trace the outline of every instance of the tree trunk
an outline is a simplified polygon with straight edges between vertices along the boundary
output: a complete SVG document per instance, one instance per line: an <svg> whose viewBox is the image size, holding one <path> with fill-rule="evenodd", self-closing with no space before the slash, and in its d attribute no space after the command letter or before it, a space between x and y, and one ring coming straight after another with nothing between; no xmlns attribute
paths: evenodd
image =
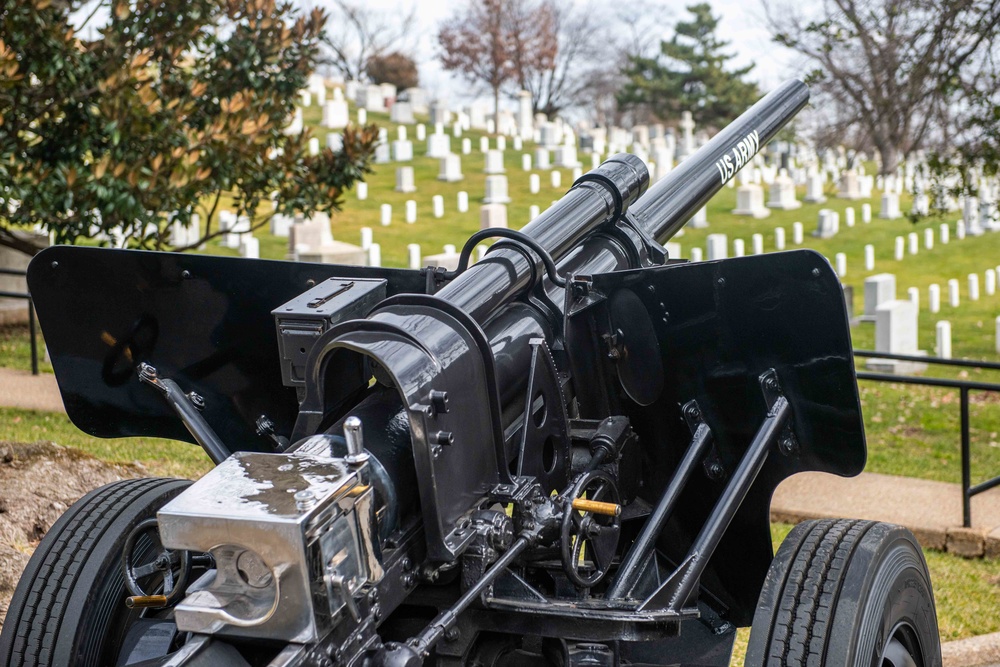
<svg viewBox="0 0 1000 667"><path fill-rule="evenodd" d="M28 236L9 230L0 229L0 246L7 247L21 252L29 256L33 256L45 248L37 244Z"/></svg>
<svg viewBox="0 0 1000 667"><path fill-rule="evenodd" d="M896 146L890 142L886 141L876 141L876 147L881 157L882 164L880 174L884 176L894 174L899 164L900 159L899 152Z"/></svg>
<svg viewBox="0 0 1000 667"><path fill-rule="evenodd" d="M494 98L494 132L499 135L499 105L500 89L498 85L493 88Z"/></svg>

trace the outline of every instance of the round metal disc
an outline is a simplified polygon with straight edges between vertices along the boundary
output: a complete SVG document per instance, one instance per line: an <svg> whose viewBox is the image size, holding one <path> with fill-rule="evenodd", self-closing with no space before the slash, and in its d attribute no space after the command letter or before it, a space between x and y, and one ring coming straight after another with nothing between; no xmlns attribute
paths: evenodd
<svg viewBox="0 0 1000 667"><path fill-rule="evenodd" d="M619 331L622 354L617 363L617 370L620 382L627 395L640 406L648 406L658 398L663 388L663 364L656 334L648 312L640 299L632 290L620 289L610 297L609 312L613 329Z"/></svg>

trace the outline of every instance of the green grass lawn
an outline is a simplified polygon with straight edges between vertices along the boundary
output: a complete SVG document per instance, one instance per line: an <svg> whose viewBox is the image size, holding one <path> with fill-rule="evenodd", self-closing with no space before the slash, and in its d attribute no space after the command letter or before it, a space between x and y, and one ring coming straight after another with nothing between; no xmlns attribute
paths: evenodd
<svg viewBox="0 0 1000 667"><path fill-rule="evenodd" d="M95 438L77 429L65 414L34 411L0 407L0 441L33 442L41 440L50 440L62 446L78 449L102 460L115 463L139 464L145 467L150 476L186 477L196 479L212 468L212 462L200 447L186 443L156 438L129 438L109 439Z"/></svg>

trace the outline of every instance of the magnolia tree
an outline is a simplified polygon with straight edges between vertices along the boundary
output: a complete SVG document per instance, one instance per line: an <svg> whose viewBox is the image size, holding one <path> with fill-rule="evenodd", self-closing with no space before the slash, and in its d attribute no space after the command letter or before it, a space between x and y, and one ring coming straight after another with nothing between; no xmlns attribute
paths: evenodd
<svg viewBox="0 0 1000 667"><path fill-rule="evenodd" d="M0 243L33 254L40 249L33 237L22 232L39 224L58 243L74 243L83 239L116 237L137 248L168 248L171 223L190 224L196 213L203 222L199 240L178 250L194 247L225 232L218 228L217 213L222 207L250 218L254 228L264 225L272 211L271 198L282 213L338 210L343 192L367 172L377 134L375 127L346 128L342 150L308 154L309 132L285 132L317 58L325 16L319 9L303 15L281 0L119 0L76 3L72 0L25 0L4 5L0 16ZM86 25L95 19L104 23L97 31ZM82 9L91 17L79 19Z"/></svg>

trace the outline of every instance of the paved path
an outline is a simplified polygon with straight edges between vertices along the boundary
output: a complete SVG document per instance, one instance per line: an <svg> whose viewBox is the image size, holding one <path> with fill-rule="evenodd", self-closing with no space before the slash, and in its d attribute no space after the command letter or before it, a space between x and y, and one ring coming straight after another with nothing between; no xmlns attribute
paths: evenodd
<svg viewBox="0 0 1000 667"><path fill-rule="evenodd" d="M1000 558L1000 487L972 498L972 529L962 529L962 495L960 485L864 472L855 478L844 478L824 473L801 473L786 480L779 486L772 501L772 518L794 523L809 518L831 518L846 517L879 520L900 524L912 530L924 546L970 556L987 555Z"/></svg>
<svg viewBox="0 0 1000 667"><path fill-rule="evenodd" d="M1000 488L975 497L972 503L973 529L963 529L960 485L869 473L846 479L822 473L803 473L787 480L777 489L772 504L772 519L795 523L809 518L862 518L894 522L910 528L924 546L972 556L983 554L1000 559ZM0 406L49 411L65 411L54 376L50 374L33 376L28 372L0 367ZM1000 667L1000 633L944 644L944 667Z"/></svg>
<svg viewBox="0 0 1000 667"><path fill-rule="evenodd" d="M54 375L50 373L43 373L34 377L30 372L0 367L0 407L13 407L33 410L65 412L63 404Z"/></svg>

